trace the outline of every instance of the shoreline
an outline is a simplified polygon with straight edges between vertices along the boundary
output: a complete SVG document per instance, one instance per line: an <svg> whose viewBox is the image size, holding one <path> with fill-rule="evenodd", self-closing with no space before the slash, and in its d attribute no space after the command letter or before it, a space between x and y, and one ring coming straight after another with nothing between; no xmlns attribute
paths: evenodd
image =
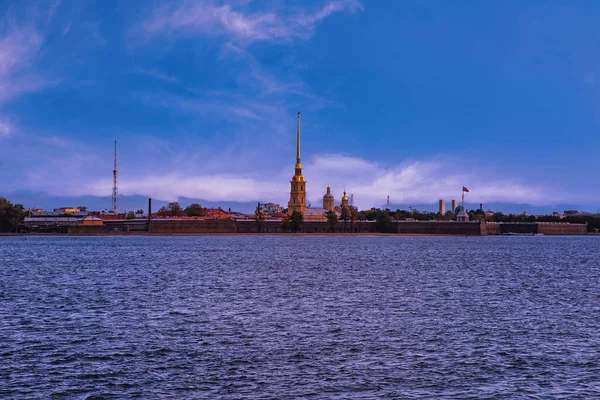
<svg viewBox="0 0 600 400"><path fill-rule="evenodd" d="M300 236L308 236L323 237L334 236L338 237L349 236L371 236L375 237L379 236L426 237L484 237L513 236L599 236L600 233L587 232L587 234L573 235L566 234L540 235L530 235L526 234L520 235L479 235L457 234L446 234L434 233L430 234L418 233L392 233L370 232L348 232L344 233L340 232L325 233L321 232L317 233L300 232L296 233L270 233L266 232L262 233L234 233L230 232L198 233L160 233L138 232L123 232L89 233L76 234L68 233L5 233L0 233L0 237L125 237L129 236L134 237L185 237L208 236L291 236L295 237Z"/></svg>

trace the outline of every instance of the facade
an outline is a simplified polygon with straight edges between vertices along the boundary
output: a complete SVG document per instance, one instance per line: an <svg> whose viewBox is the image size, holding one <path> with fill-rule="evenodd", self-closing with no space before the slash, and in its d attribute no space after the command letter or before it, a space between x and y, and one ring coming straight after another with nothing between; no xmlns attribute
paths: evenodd
<svg viewBox="0 0 600 400"><path fill-rule="evenodd" d="M297 145L296 158L295 173L291 181L290 199L288 203L288 213L290 214L294 211L298 211L302 213L306 210L306 182L302 174L302 168L300 156L300 112L298 112L297 133Z"/></svg>
<svg viewBox="0 0 600 400"><path fill-rule="evenodd" d="M445 200L440 199L439 202L439 213L443 216L445 213Z"/></svg>
<svg viewBox="0 0 600 400"><path fill-rule="evenodd" d="M56 208L52 211L46 211L42 209L33 210L31 214L33 218L34 217L59 217L67 215L73 217L84 217L89 214L86 207L82 207L84 208L78 207L64 207L62 208Z"/></svg>
<svg viewBox="0 0 600 400"><path fill-rule="evenodd" d="M283 209L279 204L276 204L271 202L269 203L263 203L259 204L259 211L264 214L267 215L272 215L280 213L284 210Z"/></svg>
<svg viewBox="0 0 600 400"><path fill-rule="evenodd" d="M464 208L461 208L461 209L457 216L457 222L469 222L469 216L466 212Z"/></svg>
<svg viewBox="0 0 600 400"><path fill-rule="evenodd" d="M343 195L340 206L343 208L344 207L348 207L349 205L349 200L347 196L346 190L344 190Z"/></svg>
<svg viewBox="0 0 600 400"><path fill-rule="evenodd" d="M331 189L330 186L327 186L327 191L325 195L323 197L323 209L327 210L328 211L333 211L335 206L334 201L334 197L331 193Z"/></svg>
<svg viewBox="0 0 600 400"><path fill-rule="evenodd" d="M304 221L327 221L326 214L329 210L323 208L317 208L307 207L304 212L303 214L304 218Z"/></svg>

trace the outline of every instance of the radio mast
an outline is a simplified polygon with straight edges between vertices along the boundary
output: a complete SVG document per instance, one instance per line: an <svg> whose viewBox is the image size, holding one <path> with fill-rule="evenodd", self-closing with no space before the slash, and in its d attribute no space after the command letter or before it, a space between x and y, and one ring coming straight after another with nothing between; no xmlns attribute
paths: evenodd
<svg viewBox="0 0 600 400"><path fill-rule="evenodd" d="M117 157L117 143L115 139L114 146L114 161L113 178L113 182L112 203L113 213L115 214L117 213L117 209L118 187L118 180Z"/></svg>

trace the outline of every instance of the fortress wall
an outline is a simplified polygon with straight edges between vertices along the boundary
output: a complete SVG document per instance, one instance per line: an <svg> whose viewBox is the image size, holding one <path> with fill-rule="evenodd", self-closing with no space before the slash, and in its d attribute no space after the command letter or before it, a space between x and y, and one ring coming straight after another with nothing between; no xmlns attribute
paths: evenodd
<svg viewBox="0 0 600 400"><path fill-rule="evenodd" d="M330 233L329 225L324 221L309 221L304 222L301 227L300 232L307 233ZM352 224L347 221L345 232L363 233L366 232L374 232L375 223L371 222L361 221L357 221ZM257 233L258 229L255 221L252 220L236 221L237 232L242 233ZM264 221L262 229L262 233L284 233L284 231L281 227L281 221ZM344 226L343 222L338 222L335 229L336 233L344 232Z"/></svg>
<svg viewBox="0 0 600 400"><path fill-rule="evenodd" d="M538 233L546 235L587 235L587 226L584 224L578 224L556 223L538 223Z"/></svg>
<svg viewBox="0 0 600 400"><path fill-rule="evenodd" d="M209 233L236 233L236 228L234 220L224 220L151 220L151 232L154 234L186 234Z"/></svg>
<svg viewBox="0 0 600 400"><path fill-rule="evenodd" d="M497 235L501 234L500 227L501 229L501 224L487 223L489 224L482 224L482 234L493 235Z"/></svg>
<svg viewBox="0 0 600 400"><path fill-rule="evenodd" d="M397 232L405 234L437 234L460 235L484 235L488 232L482 230L482 224L475 222L470 222L466 223L460 222L421 221L417 222L411 222L399 221L397 224Z"/></svg>
<svg viewBox="0 0 600 400"><path fill-rule="evenodd" d="M104 234L105 232L105 227L102 225L70 225L68 228L68 234Z"/></svg>

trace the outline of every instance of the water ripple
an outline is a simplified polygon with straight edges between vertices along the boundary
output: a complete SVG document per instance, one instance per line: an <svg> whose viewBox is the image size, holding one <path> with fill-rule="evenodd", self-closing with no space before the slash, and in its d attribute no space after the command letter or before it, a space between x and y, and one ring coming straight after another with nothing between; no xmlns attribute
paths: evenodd
<svg viewBox="0 0 600 400"><path fill-rule="evenodd" d="M142 398L423 398L592 398L600 396L600 329L600 255L595 237L251 237L93 237L89 238L33 237L27 242L17 237L0 237L0 398L75 398L79 399Z"/></svg>

